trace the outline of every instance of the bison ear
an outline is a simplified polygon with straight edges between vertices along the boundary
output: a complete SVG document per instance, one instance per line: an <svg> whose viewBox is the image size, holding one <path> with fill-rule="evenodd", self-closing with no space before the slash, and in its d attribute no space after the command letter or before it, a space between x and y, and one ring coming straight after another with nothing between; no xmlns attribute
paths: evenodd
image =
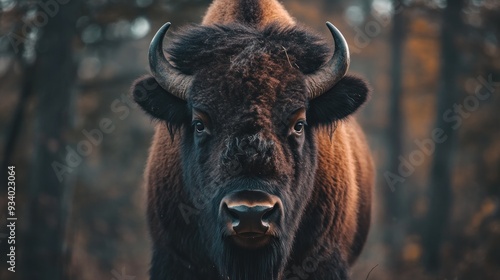
<svg viewBox="0 0 500 280"><path fill-rule="evenodd" d="M154 78L150 76L146 76L138 79L133 83L132 90L133 99L146 113L155 119L166 121L169 126L173 128L179 127L183 124L189 121L190 116L187 105L187 102L171 94L165 90L158 84Z"/></svg>
<svg viewBox="0 0 500 280"><path fill-rule="evenodd" d="M356 111L367 99L371 91L367 84L363 79L353 76L346 76L337 83L334 87L318 97L309 101L309 107L307 111L307 119L308 123L314 126L321 125L329 125L336 121L344 119Z"/></svg>

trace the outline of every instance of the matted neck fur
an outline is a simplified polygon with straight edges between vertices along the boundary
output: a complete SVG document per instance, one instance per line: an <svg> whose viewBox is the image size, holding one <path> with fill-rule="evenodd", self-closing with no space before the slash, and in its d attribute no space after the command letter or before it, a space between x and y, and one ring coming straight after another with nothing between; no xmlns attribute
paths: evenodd
<svg viewBox="0 0 500 280"><path fill-rule="evenodd" d="M236 22L245 23L260 28L264 27L270 24L278 24L284 26L293 26L297 23L295 21L278 1L274 0L215 0L208 9L203 19L202 25L213 25L217 24L222 25Z"/></svg>

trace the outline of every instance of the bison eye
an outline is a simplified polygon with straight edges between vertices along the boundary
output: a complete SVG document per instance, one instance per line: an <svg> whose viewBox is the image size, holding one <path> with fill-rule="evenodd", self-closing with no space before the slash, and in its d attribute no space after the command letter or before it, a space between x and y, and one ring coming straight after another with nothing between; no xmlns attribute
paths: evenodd
<svg viewBox="0 0 500 280"><path fill-rule="evenodd" d="M202 121L198 120L196 120L193 122L193 126L194 126L197 133L203 133L205 130L205 126Z"/></svg>
<svg viewBox="0 0 500 280"><path fill-rule="evenodd" d="M304 128L307 124L305 120L301 120L297 122L294 126L294 131L295 133L301 135L304 129Z"/></svg>

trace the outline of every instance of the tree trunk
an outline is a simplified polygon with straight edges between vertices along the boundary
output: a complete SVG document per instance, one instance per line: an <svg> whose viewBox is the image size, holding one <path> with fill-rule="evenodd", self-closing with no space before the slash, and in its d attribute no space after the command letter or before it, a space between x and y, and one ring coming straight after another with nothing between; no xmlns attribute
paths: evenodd
<svg viewBox="0 0 500 280"><path fill-rule="evenodd" d="M402 147L402 120L403 116L401 112L402 80L402 57L405 28L405 23L402 12L398 10L394 12L392 22L391 47L391 87L389 109L389 119L390 121L388 133L389 138L388 155L389 161L388 165L390 173L398 174L399 156L403 154ZM400 223L404 220L404 211L402 211L401 201L403 190L398 188L399 185L388 183L384 188L385 209L384 218L385 233L384 240L385 244L390 248L389 265L396 267L400 259L400 251L403 241L403 230ZM398 7L400 1L394 0L394 7Z"/></svg>
<svg viewBox="0 0 500 280"><path fill-rule="evenodd" d="M58 5L59 10L48 17L46 25L38 30L40 37L36 50L37 62L35 70L35 88L37 96L37 104L35 120L35 143L31 187L28 198L27 212L28 226L24 244L22 268L24 279L48 279L52 280L63 279L63 249L64 231L62 199L69 186L66 180L60 181L52 167L52 163L56 161L65 163L65 153L71 126L70 120L74 110L71 110L71 92L75 77L75 66L72 53L72 43L74 38L78 7L78 1L71 1Z"/></svg>
<svg viewBox="0 0 500 280"><path fill-rule="evenodd" d="M440 265L440 251L445 231L448 223L452 201L452 191L451 180L453 161L452 161L455 138L455 132L453 128L454 123L445 121L443 115L446 111L451 109L458 100L459 94L458 83L457 85L460 68L460 58L458 49L457 38L461 29L461 13L463 6L463 0L458 0L454 1L447 1L448 5L444 10L441 34L441 48L440 55L441 59L440 74L440 81L437 102L437 110L435 124L435 128L442 129L447 138L445 142L441 144L436 144L436 147L431 167L429 189L429 196L430 202L426 220L426 225L423 237L424 257L423 261L425 266L428 271L434 271L438 269Z"/></svg>

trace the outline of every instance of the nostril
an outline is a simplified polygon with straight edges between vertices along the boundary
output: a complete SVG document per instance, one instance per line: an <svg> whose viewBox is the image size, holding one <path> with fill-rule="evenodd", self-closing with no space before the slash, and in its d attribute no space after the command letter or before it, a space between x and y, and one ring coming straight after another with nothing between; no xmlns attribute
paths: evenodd
<svg viewBox="0 0 500 280"><path fill-rule="evenodd" d="M224 209L227 214L234 220L238 220L239 218L238 213L239 212L235 210L228 207L227 204L224 203Z"/></svg>
<svg viewBox="0 0 500 280"><path fill-rule="evenodd" d="M278 210L278 204L275 204L272 208L267 211L266 212L262 217L262 221L267 222L269 222L269 220L273 219Z"/></svg>

